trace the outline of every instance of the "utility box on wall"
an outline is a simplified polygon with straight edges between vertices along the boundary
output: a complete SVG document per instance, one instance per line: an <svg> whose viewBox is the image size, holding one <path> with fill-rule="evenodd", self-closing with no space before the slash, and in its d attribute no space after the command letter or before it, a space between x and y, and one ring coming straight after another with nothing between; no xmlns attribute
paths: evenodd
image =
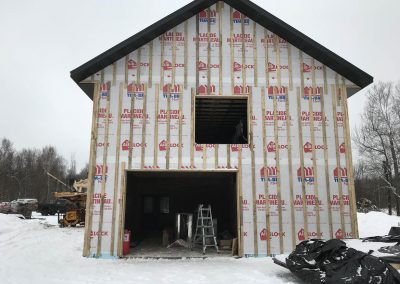
<svg viewBox="0 0 400 284"><path fill-rule="evenodd" d="M277 254L291 251L298 242L311 238L349 238L358 237L347 104L347 89L363 88L372 82L372 77L254 4L248 0L225 1L196 0L71 72L71 76L93 100L93 118L84 255L98 257L122 257L126 185L126 170L155 171L237 171L237 192L239 255L254 256Z"/></svg>

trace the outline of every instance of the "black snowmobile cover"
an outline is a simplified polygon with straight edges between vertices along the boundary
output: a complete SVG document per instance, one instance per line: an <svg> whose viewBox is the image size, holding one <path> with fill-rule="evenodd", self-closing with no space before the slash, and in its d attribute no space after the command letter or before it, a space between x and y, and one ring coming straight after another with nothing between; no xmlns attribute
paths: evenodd
<svg viewBox="0 0 400 284"><path fill-rule="evenodd" d="M286 264L292 273L307 283L325 283L329 284L354 283L360 283L393 284L400 283L400 274L393 268L389 265L385 263L377 257L371 255L346 246L346 243L340 240L333 239L328 241L320 240L310 240L304 241L298 244L295 249L286 259Z"/></svg>

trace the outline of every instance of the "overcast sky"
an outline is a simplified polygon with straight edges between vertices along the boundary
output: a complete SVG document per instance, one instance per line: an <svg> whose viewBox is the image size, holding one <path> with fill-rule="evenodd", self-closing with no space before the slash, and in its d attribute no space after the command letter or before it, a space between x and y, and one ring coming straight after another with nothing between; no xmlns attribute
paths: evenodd
<svg viewBox="0 0 400 284"><path fill-rule="evenodd" d="M69 77L69 72L94 57L190 2L186 0L143 0L117 1L71 0L65 1L43 0L0 0L0 139L5 136L12 141L17 150L28 147L40 148L47 145L54 145L67 160L74 155L80 169L88 161L89 151L92 102ZM398 81L400 77L400 15L400 0L305 0L301 1L287 0L254 0L255 3L373 76L375 81ZM352 97L349 101L350 123L352 127L360 122L359 118L365 99L366 88Z"/></svg>

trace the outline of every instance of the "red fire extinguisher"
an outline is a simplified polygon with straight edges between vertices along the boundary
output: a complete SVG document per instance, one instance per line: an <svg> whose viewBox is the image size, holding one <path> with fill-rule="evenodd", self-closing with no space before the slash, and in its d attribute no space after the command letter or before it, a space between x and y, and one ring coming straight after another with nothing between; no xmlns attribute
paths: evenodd
<svg viewBox="0 0 400 284"><path fill-rule="evenodd" d="M129 230L124 230L123 248L123 255L128 255L130 252L131 233L131 231Z"/></svg>

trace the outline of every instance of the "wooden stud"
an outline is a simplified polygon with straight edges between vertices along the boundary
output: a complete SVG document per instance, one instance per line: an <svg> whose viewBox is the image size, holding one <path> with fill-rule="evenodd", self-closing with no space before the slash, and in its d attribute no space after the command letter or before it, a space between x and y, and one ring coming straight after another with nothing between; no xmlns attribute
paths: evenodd
<svg viewBox="0 0 400 284"><path fill-rule="evenodd" d="M191 88L191 118L190 137L190 141L191 139L190 146L190 167L193 168L194 168L194 153L195 141L194 137L195 133L194 134L195 120L195 92L194 88Z"/></svg>
<svg viewBox="0 0 400 284"><path fill-rule="evenodd" d="M152 77L153 71L152 73L153 59L153 41L150 41L149 44L149 62L148 79L148 87L151 88L152 88Z"/></svg>
<svg viewBox="0 0 400 284"><path fill-rule="evenodd" d="M327 76L327 72L326 67L327 66L323 65L323 71L324 87L324 94L328 94L328 87Z"/></svg>
<svg viewBox="0 0 400 284"><path fill-rule="evenodd" d="M268 66L269 60L269 56L268 39L268 32L265 28L264 31L264 41L265 39L264 46L264 55L266 63L265 66L265 81L266 87L269 87L269 70Z"/></svg>
<svg viewBox="0 0 400 284"><path fill-rule="evenodd" d="M128 67L129 55L126 55L125 58L125 69L124 67L125 71L125 77L124 81L125 79L125 84L128 84Z"/></svg>
<svg viewBox="0 0 400 284"><path fill-rule="evenodd" d="M270 216L269 193L269 189L267 177L266 173L267 173L268 162L267 157L267 145L266 136L265 113L265 102L266 104L265 95L265 87L262 87L261 92L261 97L262 105L261 103L262 111L262 126L263 148L263 155L264 177L264 188L265 208L266 224L266 228L267 232L270 232ZM270 238L267 237L266 240L267 246L267 250L266 252L268 256L271 255L271 249Z"/></svg>
<svg viewBox="0 0 400 284"><path fill-rule="evenodd" d="M176 66L175 68L176 62L176 27L173 28L173 32L172 53L172 84L173 88L175 86L176 72Z"/></svg>
<svg viewBox="0 0 400 284"><path fill-rule="evenodd" d="M153 162L153 166L156 168L158 165L158 124L159 104L159 85L157 84L155 84L155 113L154 117L155 121L154 130L154 143Z"/></svg>
<svg viewBox="0 0 400 284"><path fill-rule="evenodd" d="M243 197L239 186L240 182L240 178L241 172L239 171L237 172L236 173L236 186L237 206L237 216L238 216L237 220L237 224L238 244L238 254L239 256L243 256L243 211L242 207L243 201Z"/></svg>
<svg viewBox="0 0 400 284"><path fill-rule="evenodd" d="M144 84L144 88L143 105L143 109L142 128L142 138L141 145L144 145L145 145L146 141L146 135L147 117L147 84ZM141 168L144 168L145 160L145 147L143 146L141 148Z"/></svg>
<svg viewBox="0 0 400 284"><path fill-rule="evenodd" d="M289 80L289 90L293 91L293 83L292 66L292 59L291 50L292 46L288 41L287 43L288 61Z"/></svg>
<svg viewBox="0 0 400 284"><path fill-rule="evenodd" d="M120 208L119 213L119 221L118 240L118 256L121 257L123 256L123 238L125 222L125 218L126 188L126 179L125 162L121 162L121 173L120 194L120 200L119 204Z"/></svg>
<svg viewBox="0 0 400 284"><path fill-rule="evenodd" d="M129 139L129 143L128 162L128 169L131 169L132 167L133 149L132 144L133 146L134 127L135 120L134 116L135 104L135 97L133 93L131 97L130 120L130 124ZM132 81L132 88L135 88L134 84Z"/></svg>
<svg viewBox="0 0 400 284"><path fill-rule="evenodd" d="M275 156L276 160L277 176L277 185L276 183L277 189L278 209L278 213L279 231L282 232L283 230L282 218L281 193L281 188L280 163L279 143L278 132L277 107L276 92L276 88L273 88L273 97L274 119L274 140L276 147ZM283 238L281 234L279 236L280 250L281 255L284 251L284 249Z"/></svg>
<svg viewBox="0 0 400 284"><path fill-rule="evenodd" d="M291 224L292 238L292 249L294 249L296 245L296 232L295 225L296 223L294 205L294 198L293 200L294 195L293 176L292 153L291 133L290 129L291 127L291 123L289 103L288 92L286 91L285 95L285 99L286 121L286 134L287 138L288 156L289 181L290 199Z"/></svg>
<svg viewBox="0 0 400 284"><path fill-rule="evenodd" d="M184 89L186 90L188 86L187 73L188 75L188 21L185 21L184 24Z"/></svg>
<svg viewBox="0 0 400 284"><path fill-rule="evenodd" d="M141 47L137 49L137 67L136 72L137 70L136 79L136 84L140 84L141 70Z"/></svg>
<svg viewBox="0 0 400 284"><path fill-rule="evenodd" d="M234 72L234 47L233 28L233 9L234 8L230 7L230 65L231 83L231 93L233 96L234 92L235 77Z"/></svg>
<svg viewBox="0 0 400 284"><path fill-rule="evenodd" d="M88 184L87 194L86 213L86 220L84 237L84 241L83 256L88 257L90 254L90 243L91 241L90 232L92 228L93 208L94 181L94 176L96 164L96 158L98 127L98 113L100 102L100 98L99 93L100 89L99 87L99 83L95 83L94 87L93 100L92 124L91 129L91 133L90 154L89 161Z"/></svg>
<svg viewBox="0 0 400 284"><path fill-rule="evenodd" d="M241 27L242 45L242 80L243 94L246 94L246 67L245 69L246 63L246 48L244 38L245 29L244 28L244 16L242 12L241 15ZM231 71L231 72L235 73L232 71Z"/></svg>
<svg viewBox="0 0 400 284"><path fill-rule="evenodd" d="M280 51L279 36L275 35L274 40L274 46L276 53L275 52L276 56L277 72L277 82L279 89L281 86L281 72L280 65L281 67L280 56Z"/></svg>
<svg viewBox="0 0 400 284"><path fill-rule="evenodd" d="M338 126L337 123L337 110L336 105L337 99L338 85L336 85L332 87L332 95L333 117L334 125L335 143L336 161L336 165L340 170L341 166L341 162L339 150ZM342 171L338 170L338 185L339 197L340 211L341 229L343 233L343 235L346 235L345 232L344 207L343 202L343 193L342 189L341 172Z"/></svg>
<svg viewBox="0 0 400 284"><path fill-rule="evenodd" d="M165 50L164 43L164 39L165 33L161 35L161 44L160 42L161 47L161 51L160 66L160 90L163 90L164 84L164 70L163 66L164 58L164 48Z"/></svg>
<svg viewBox="0 0 400 284"><path fill-rule="evenodd" d="M100 72L100 80L103 85L104 81L104 77L105 76L104 72L105 73L103 68Z"/></svg>
<svg viewBox="0 0 400 284"><path fill-rule="evenodd" d="M181 169L182 167L182 132L183 116L182 112L183 108L183 94L180 94L179 99L179 139L178 158L178 169Z"/></svg>
<svg viewBox="0 0 400 284"><path fill-rule="evenodd" d="M243 199L242 180L242 173L243 175L242 166L242 146L240 143L238 146L238 168L239 174L238 172L239 177L239 181L238 183L240 200L242 201ZM243 232L243 210L237 213L240 214L241 225L240 232ZM241 254L243 254L243 243L242 243L240 247L241 247ZM241 241L243 242L243 240Z"/></svg>
<svg viewBox="0 0 400 284"><path fill-rule="evenodd" d="M278 130L277 109L276 88L273 88L274 95L273 99L274 109L274 130L276 149L276 156L277 178L277 189L278 201L279 223L279 229L282 233L283 229L282 219L281 190L281 186L280 163L280 156L279 149L278 144L279 146ZM280 54L279 37L275 34L276 57L277 67L278 65L277 71L277 75L278 89L281 90L281 77L280 64L281 66L280 59ZM284 237L280 236L280 250L282 254L284 251L284 247L283 238Z"/></svg>
<svg viewBox="0 0 400 284"><path fill-rule="evenodd" d="M171 84L168 84L167 97L167 141L166 146L167 144L166 151L166 169L169 169L170 165L170 142L171 144L170 137L170 123L171 118L170 114L171 110Z"/></svg>
<svg viewBox="0 0 400 284"><path fill-rule="evenodd" d="M257 45L257 35L256 33L257 25L255 21L253 21L253 55L254 73L254 87L258 87L258 62Z"/></svg>
<svg viewBox="0 0 400 284"><path fill-rule="evenodd" d="M309 95L309 99L308 103L310 115L310 129L312 149L312 160L314 172L314 181L313 186L315 198L318 202L315 202L316 224L317 228L317 236L321 236L320 223L321 225L320 216L319 196L318 187L318 172L316 160L315 147L315 135L314 116L313 105L312 101L315 90L316 90L315 67L314 59L312 59L312 85L313 91ZM301 79L304 80L304 76L302 76ZM303 63L302 59L300 63ZM303 89L303 95L304 93L304 87Z"/></svg>
<svg viewBox="0 0 400 284"><path fill-rule="evenodd" d="M112 222L111 233L110 256L114 255L115 230L116 222L115 214L116 214L117 199L119 180L119 162L121 143L121 116L122 112L123 92L123 83L119 83L119 95L118 110L118 114L117 118L118 120L117 124L116 143L115 166L114 188L113 195Z"/></svg>
<svg viewBox="0 0 400 284"><path fill-rule="evenodd" d="M253 235L254 251L254 255L258 257L258 245L257 212L257 195L256 188L255 171L256 173L255 164L254 142L253 131L253 123L250 123L250 131L249 136L250 140L249 143L251 155L251 178L253 203ZM250 116L250 120L252 119L253 115L253 102L252 95L253 97L252 91L249 93L248 106Z"/></svg>
<svg viewBox="0 0 400 284"><path fill-rule="evenodd" d="M115 86L116 84L116 80L117 66L117 62L114 62L112 65L112 86Z"/></svg>
<svg viewBox="0 0 400 284"><path fill-rule="evenodd" d="M197 94L199 87L199 70L198 66L199 62L199 47L200 43L199 34L199 14L196 14L196 68L196 83L195 90L196 94Z"/></svg>
<svg viewBox="0 0 400 284"><path fill-rule="evenodd" d="M105 182L106 176L107 159L108 153L108 147L106 146L104 148L103 154L102 173L101 189L100 202L100 214L99 219L98 230L96 231L101 232L98 234L97 245L97 251L96 255L98 258L101 254L102 238L103 223L104 209L104 205L106 181ZM109 116L110 110L110 104L111 90L110 90L107 97L106 108L105 122L105 126L104 145L106 145L108 145L109 125L110 120Z"/></svg>
<svg viewBox="0 0 400 284"><path fill-rule="evenodd" d="M206 144L202 144L202 152L203 150L202 154L203 168L204 169L208 168L207 167L207 153Z"/></svg>
<svg viewBox="0 0 400 284"><path fill-rule="evenodd" d="M217 2L218 23L219 35L219 95L222 95L223 93L222 71L223 62L222 45L222 36L223 38L222 29L222 18L221 7L223 2Z"/></svg>
<svg viewBox="0 0 400 284"><path fill-rule="evenodd" d="M296 88L297 104L297 109L298 129L299 145L300 161L301 175L302 183L301 181L302 195L302 207L303 211L304 229L304 235L307 240L308 238L308 217L306 203L306 192L304 176L304 163L303 142L302 126L301 113L301 92L299 87ZM301 64L302 64L300 61L300 67L302 68Z"/></svg>
<svg viewBox="0 0 400 284"><path fill-rule="evenodd" d="M347 102L347 91L346 86L344 81L341 88L342 100L343 125L345 142L345 146L346 164L348 176L348 189L350 209L351 227L352 234L352 238L358 238L359 236L358 229L357 212L355 192L353 172L352 157L351 143L350 134L349 120Z"/></svg>
<svg viewBox="0 0 400 284"><path fill-rule="evenodd" d="M228 144L226 145L227 149L227 168L231 168L231 154L230 156L231 150L230 152L231 148L230 150L231 146L231 144Z"/></svg>
<svg viewBox="0 0 400 284"><path fill-rule="evenodd" d="M210 95L211 85L211 67L210 69L211 63L211 52L210 33L211 29L210 20L210 8L207 8L207 14L208 18L207 25L207 95Z"/></svg>
<svg viewBox="0 0 400 284"><path fill-rule="evenodd" d="M330 200L331 195L330 184L329 167L328 146L327 137L326 124L325 105L324 100L324 95L321 95L320 105L321 105L322 127L323 136L324 152L324 156L325 178L325 185L327 193L327 197L326 199L328 211L329 234L329 238L332 239L333 237L332 215L332 212ZM324 94L328 92L324 90ZM324 83L326 84L326 80Z"/></svg>

